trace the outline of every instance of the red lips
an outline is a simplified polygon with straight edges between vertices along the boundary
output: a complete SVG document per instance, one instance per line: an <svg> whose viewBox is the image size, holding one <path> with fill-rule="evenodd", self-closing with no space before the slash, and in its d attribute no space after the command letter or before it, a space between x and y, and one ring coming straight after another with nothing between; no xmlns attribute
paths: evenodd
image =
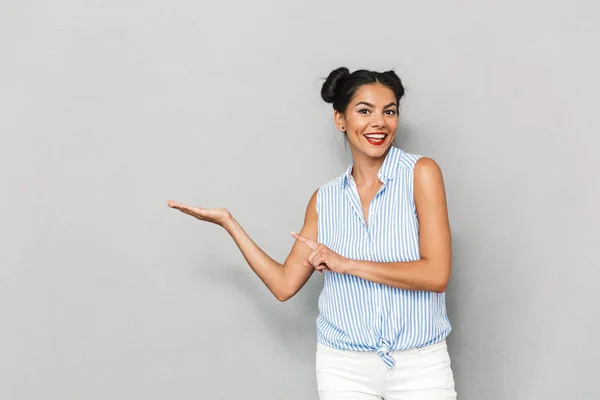
<svg viewBox="0 0 600 400"><path fill-rule="evenodd" d="M365 137L366 140L371 144L377 146L381 145L384 143L387 136L388 135L383 132L372 132L368 134L381 134L386 135L381 139L373 139L366 136Z"/></svg>

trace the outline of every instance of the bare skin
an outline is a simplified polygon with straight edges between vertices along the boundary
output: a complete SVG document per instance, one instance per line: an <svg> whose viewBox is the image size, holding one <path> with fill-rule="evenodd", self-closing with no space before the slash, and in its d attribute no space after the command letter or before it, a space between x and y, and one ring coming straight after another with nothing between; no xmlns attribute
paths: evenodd
<svg viewBox="0 0 600 400"><path fill-rule="evenodd" d="M189 206L170 200L166 204L172 208L177 209L200 220L213 223L221 226L228 232L240 250L248 264L276 298L281 301L285 301L297 293L309 279L315 269L303 263L311 253L311 248L300 242L296 241L283 265L277 262L267 255L249 236L241 226L227 210L222 208L210 209ZM317 241L316 191L309 202L306 212L304 225L300 233L305 237Z"/></svg>
<svg viewBox="0 0 600 400"><path fill-rule="evenodd" d="M444 185L441 170L434 160L423 157L416 163L414 171L414 195L419 225L419 242L421 258L417 261L384 263L349 259L334 252L326 246L317 242L316 190L312 196L307 207L303 226L299 234L292 232L295 242L286 260L281 264L269 257L248 235L227 209L193 207L170 200L166 202L168 206L201 220L219 225L229 233L251 268L279 301L284 301L294 296L306 283L314 271L330 270L337 273L350 274L375 282L404 289L445 292L451 269L451 241ZM393 141L398 125L398 110L394 93L385 86L377 83L362 86L357 91L344 113L334 111L334 120L339 129L347 135L354 161L352 175L356 183L367 224L370 202L382 186L377 174ZM385 134L384 144L377 146L373 145L366 140L365 135L376 132Z"/></svg>

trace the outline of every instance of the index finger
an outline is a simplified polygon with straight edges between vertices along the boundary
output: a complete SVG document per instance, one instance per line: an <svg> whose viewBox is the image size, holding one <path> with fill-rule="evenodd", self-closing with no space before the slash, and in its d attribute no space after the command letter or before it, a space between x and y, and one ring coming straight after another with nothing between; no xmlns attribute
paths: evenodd
<svg viewBox="0 0 600 400"><path fill-rule="evenodd" d="M291 232L292 236L301 242L307 245L313 250L315 250L318 245L318 243L313 240L302 236L294 232Z"/></svg>

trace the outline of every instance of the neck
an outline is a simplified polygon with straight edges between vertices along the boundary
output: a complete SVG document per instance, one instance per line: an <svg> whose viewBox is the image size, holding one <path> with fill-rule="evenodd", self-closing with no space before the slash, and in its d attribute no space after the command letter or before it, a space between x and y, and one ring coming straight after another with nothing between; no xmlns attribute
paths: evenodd
<svg viewBox="0 0 600 400"><path fill-rule="evenodd" d="M378 173L389 151L389 148L381 157L375 158L368 155L363 152L352 150L354 163L351 172L357 187L372 188L381 185L381 182L378 177Z"/></svg>

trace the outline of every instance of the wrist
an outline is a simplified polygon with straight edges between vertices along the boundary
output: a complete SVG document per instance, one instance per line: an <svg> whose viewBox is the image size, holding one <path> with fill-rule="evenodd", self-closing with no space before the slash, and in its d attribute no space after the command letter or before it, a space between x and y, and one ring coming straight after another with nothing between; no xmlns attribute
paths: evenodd
<svg viewBox="0 0 600 400"><path fill-rule="evenodd" d="M358 267L359 261L360 260L356 260L348 258L346 262L345 274L349 274L354 275Z"/></svg>
<svg viewBox="0 0 600 400"><path fill-rule="evenodd" d="M231 231L235 225L236 222L232 215L229 212L223 219L220 225L226 230L230 233L231 233Z"/></svg>

